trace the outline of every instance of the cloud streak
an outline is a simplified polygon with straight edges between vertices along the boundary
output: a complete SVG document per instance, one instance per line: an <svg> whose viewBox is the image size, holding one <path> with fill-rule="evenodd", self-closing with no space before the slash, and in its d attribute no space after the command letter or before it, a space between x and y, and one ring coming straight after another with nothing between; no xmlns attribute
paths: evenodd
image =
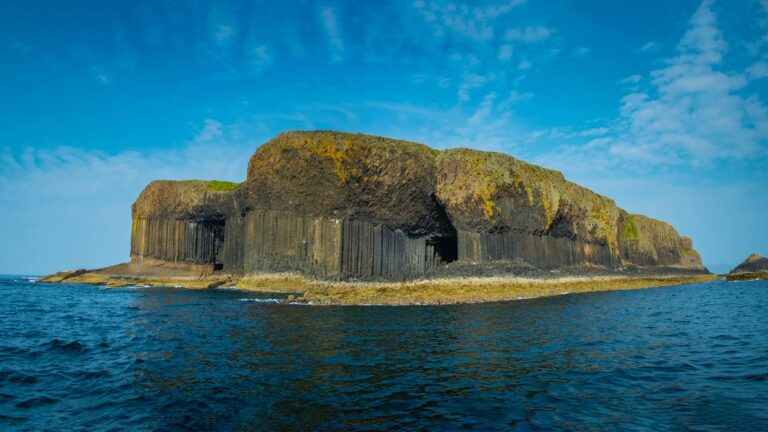
<svg viewBox="0 0 768 432"><path fill-rule="evenodd" d="M320 9L320 15L322 26L326 35L330 56L331 62L339 62L345 59L345 44L341 32L335 9L331 6L327 6Z"/></svg>
<svg viewBox="0 0 768 432"><path fill-rule="evenodd" d="M695 165L707 164L718 159L739 158L763 156L768 135L768 111L756 95L744 95L738 92L748 84L748 77L741 73L720 70L727 46L717 26L715 13L711 10L712 1L704 0L690 20L690 25L677 48L677 56L667 60L667 66L651 72L651 88L647 91L627 94L622 101L618 141L610 147L611 154L656 164L674 164L689 163Z"/></svg>
<svg viewBox="0 0 768 432"><path fill-rule="evenodd" d="M126 260L129 237L130 205L148 182L155 179L215 179L240 181L244 179L247 160L254 148L252 144L238 142L237 132L209 118L195 136L178 149L154 151L145 153L128 151L112 154L72 147L58 147L50 149L26 149L16 154L7 148L0 151L0 232L5 244L14 244L15 254L5 256L0 266L0 273L37 272L51 272L65 268L102 266Z"/></svg>

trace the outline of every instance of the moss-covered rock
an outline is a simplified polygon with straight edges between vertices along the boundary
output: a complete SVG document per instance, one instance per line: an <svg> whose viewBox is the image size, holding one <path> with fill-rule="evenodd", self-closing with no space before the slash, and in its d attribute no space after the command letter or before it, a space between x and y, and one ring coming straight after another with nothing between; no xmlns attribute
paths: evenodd
<svg viewBox="0 0 768 432"><path fill-rule="evenodd" d="M245 210L262 209L291 211L317 216L337 218L349 218L379 223L414 234L433 233L442 234L450 231L450 226L435 198L435 151L421 144L367 135L322 131L318 132L287 132L279 135L256 150L249 162L247 179L238 192L238 205Z"/></svg>
<svg viewBox="0 0 768 432"><path fill-rule="evenodd" d="M614 201L566 180L560 172L533 165L504 154L465 149L452 149L441 152L437 157L437 196L458 230L480 232L511 232L562 237L608 246L612 251L617 251L616 226L618 211Z"/></svg>
<svg viewBox="0 0 768 432"><path fill-rule="evenodd" d="M155 180L148 184L132 206L132 213L134 220L143 218L162 217L177 219L199 220L222 219L225 215L234 211L234 197L232 193L240 184L220 181L186 180L182 181L162 180Z"/></svg>

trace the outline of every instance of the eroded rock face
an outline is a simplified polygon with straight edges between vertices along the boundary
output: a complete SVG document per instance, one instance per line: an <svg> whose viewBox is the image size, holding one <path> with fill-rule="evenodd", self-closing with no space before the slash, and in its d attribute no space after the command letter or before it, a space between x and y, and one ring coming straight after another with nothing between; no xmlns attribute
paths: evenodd
<svg viewBox="0 0 768 432"><path fill-rule="evenodd" d="M503 154L464 149L437 151L420 144L366 135L324 132L285 132L257 149L249 162L247 180L239 185L196 181L182 182L156 181L147 186L133 206L134 228L131 251L135 259L147 256L173 261L217 263L227 271L297 270L323 277L347 279L397 279L417 277L438 265L458 259L468 263L488 263L515 259L545 270L574 265L623 266L664 266L700 270L704 269L688 238L682 237L667 223L621 211L614 201L564 179L561 173L533 165Z"/></svg>
<svg viewBox="0 0 768 432"><path fill-rule="evenodd" d="M348 218L375 222L416 235L430 233L444 234L451 231L451 227L435 197L435 151L425 145L367 135L324 132L287 132L279 135L256 150L249 162L247 178L238 192L238 204L246 211L253 209L284 210L330 218Z"/></svg>

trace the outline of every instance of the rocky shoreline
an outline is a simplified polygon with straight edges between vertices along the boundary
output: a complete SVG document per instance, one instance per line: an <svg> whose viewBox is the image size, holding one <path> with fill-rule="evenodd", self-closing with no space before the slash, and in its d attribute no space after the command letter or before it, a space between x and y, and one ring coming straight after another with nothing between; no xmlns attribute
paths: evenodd
<svg viewBox="0 0 768 432"><path fill-rule="evenodd" d="M38 282L49 283L89 284L116 288L134 286L150 287L154 286L199 289L235 288L247 291L291 294L288 301L322 305L436 305L506 301L575 293L649 288L711 281L721 277L703 272L686 272L681 269L670 269L666 272L653 274L646 270L639 269L622 274L591 269L577 269L564 273L542 272L538 274L518 275L502 274L494 276L436 276L429 278L398 282L332 281L313 279L298 273L258 273L246 275L232 275L224 273L207 274L196 274L190 269L175 269L175 272L146 270L144 275L137 273L115 273L115 267L125 269L126 264L98 270L77 270L58 273L41 278Z"/></svg>

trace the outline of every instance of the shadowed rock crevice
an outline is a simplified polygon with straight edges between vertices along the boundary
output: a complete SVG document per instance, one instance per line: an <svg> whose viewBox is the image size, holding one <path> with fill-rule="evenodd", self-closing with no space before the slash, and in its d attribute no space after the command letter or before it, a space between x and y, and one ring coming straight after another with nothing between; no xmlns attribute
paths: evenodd
<svg viewBox="0 0 768 432"><path fill-rule="evenodd" d="M703 271L698 255L689 241L666 223L620 210L614 201L568 181L558 172L533 165L503 154L464 149L434 150L421 144L365 135L321 131L283 133L257 149L249 162L247 179L241 184L199 181L156 181L149 184L133 205L132 260L149 258L182 263L206 263L235 275L265 271L296 271L322 278L348 280L399 280L416 278L453 261L479 266L512 260L546 270L570 266L599 266L609 270L625 266L662 266Z"/></svg>

